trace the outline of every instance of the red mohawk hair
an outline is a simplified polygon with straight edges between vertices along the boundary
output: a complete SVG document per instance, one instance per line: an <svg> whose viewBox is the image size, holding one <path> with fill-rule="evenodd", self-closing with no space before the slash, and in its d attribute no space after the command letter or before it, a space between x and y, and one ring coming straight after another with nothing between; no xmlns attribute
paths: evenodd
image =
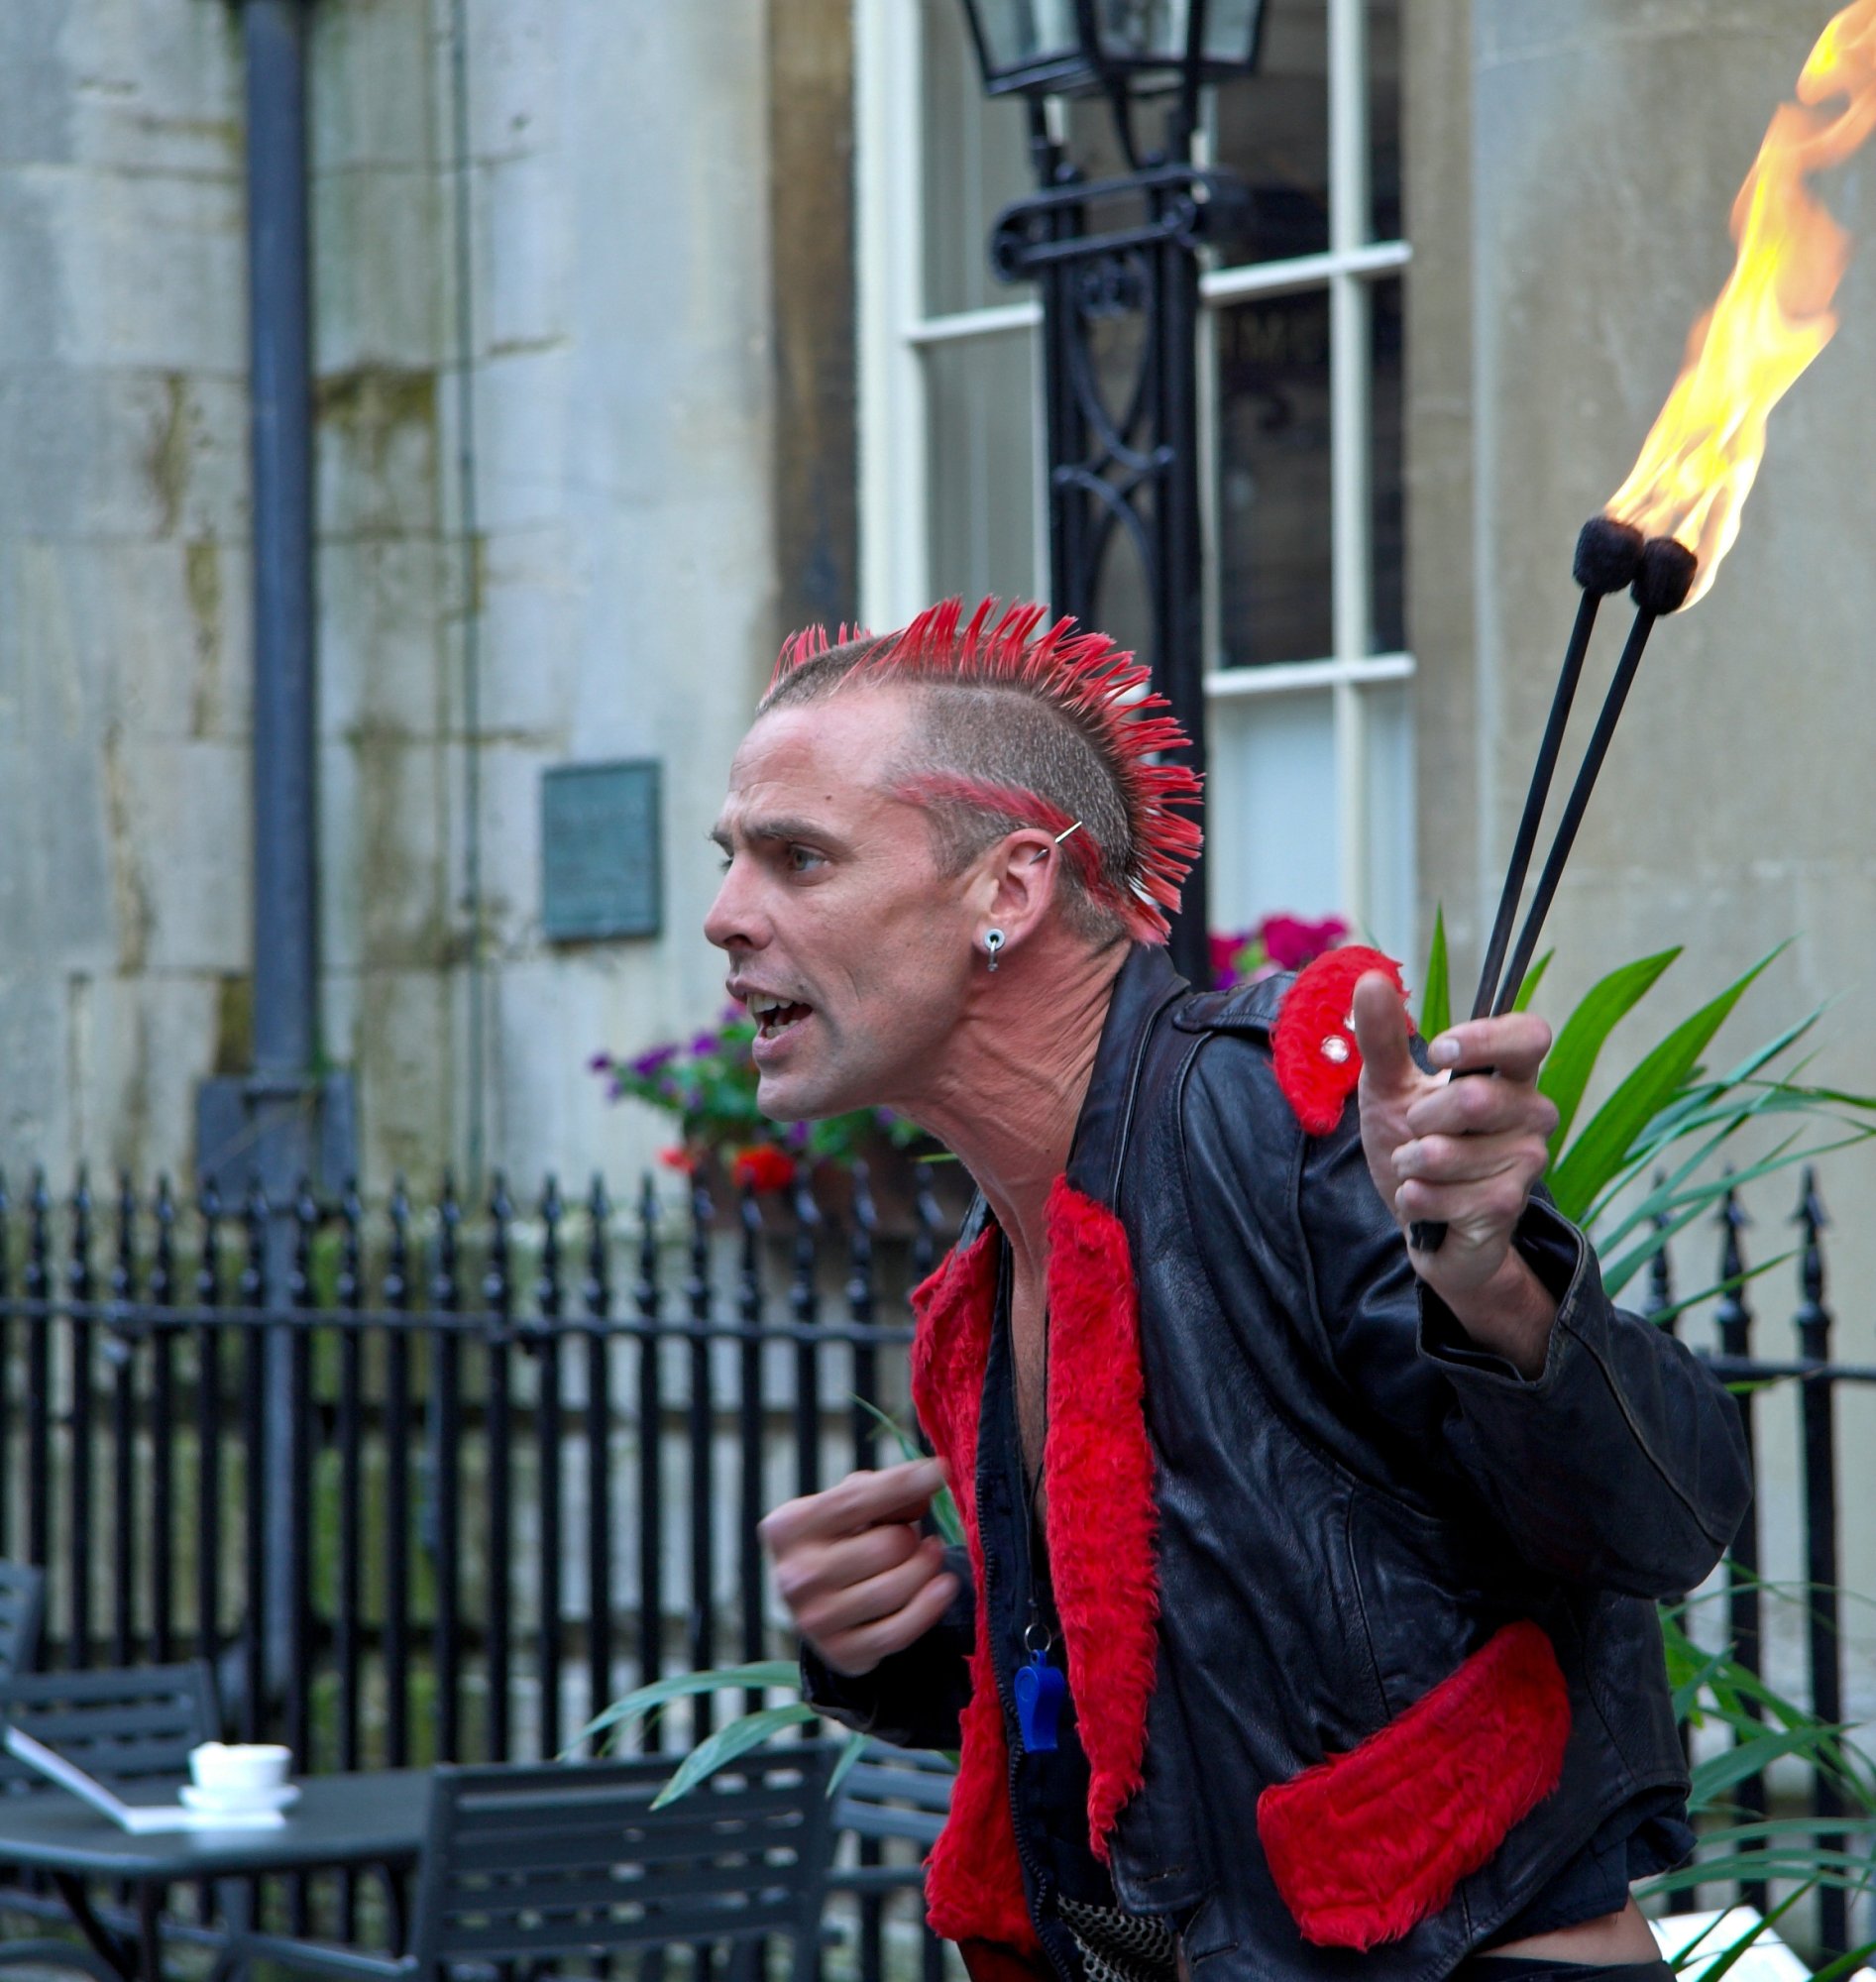
<svg viewBox="0 0 1876 1982"><path fill-rule="evenodd" d="M965 621L961 599L932 606L899 632L879 637L841 632L836 642L818 626L793 635L778 658L763 707L788 699L789 678L825 659L837 666L838 686L903 682L1012 689L1052 710L1089 743L1112 780L1126 823L1127 846L1102 845L1085 820L1060 844L1090 901L1110 914L1138 941L1162 942L1202 837L1198 822L1173 808L1195 808L1202 793L1199 778L1187 765L1162 761L1162 753L1183 749L1190 742L1163 698L1151 692L1149 670L1105 635L1081 630L1066 616L1044 628L1046 606L1021 603L1003 609L987 597ZM1057 802L1008 777L980 777L959 769L934 769L907 780L905 796L1019 820L1057 834L1077 824Z"/></svg>

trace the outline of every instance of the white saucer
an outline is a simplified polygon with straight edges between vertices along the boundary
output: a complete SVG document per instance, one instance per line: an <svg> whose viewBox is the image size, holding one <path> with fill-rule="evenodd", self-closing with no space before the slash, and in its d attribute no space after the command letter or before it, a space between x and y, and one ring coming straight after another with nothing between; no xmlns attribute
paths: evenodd
<svg viewBox="0 0 1876 1982"><path fill-rule="evenodd" d="M204 1813L229 1815L245 1813L279 1812L291 1807L301 1796L300 1786L293 1784L265 1787L217 1789L213 1790L186 1783L179 1788L179 1800L188 1809Z"/></svg>

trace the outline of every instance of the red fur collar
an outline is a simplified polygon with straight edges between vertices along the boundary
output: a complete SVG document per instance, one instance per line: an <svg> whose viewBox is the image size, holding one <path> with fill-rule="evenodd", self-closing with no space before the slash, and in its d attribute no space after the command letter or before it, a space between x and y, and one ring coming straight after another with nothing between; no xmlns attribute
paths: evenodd
<svg viewBox="0 0 1876 1982"><path fill-rule="evenodd" d="M1105 1861L1118 1813L1140 1784L1157 1651L1158 1583L1154 1555L1153 1460L1144 1422L1136 1290L1125 1233L1113 1212L1058 1178L1048 1199L1050 1355L1045 1471L1050 1562L1080 1732L1090 1765L1089 1833L1091 1848ZM951 1472L978 1593L978 1637L971 1659L972 1699L963 1715L961 1760L948 1822L929 1862L927 1901L931 1925L946 1938L991 1940L1034 1953L1037 1943L1025 1903L1009 1807L1007 1746L990 1661L975 1495L978 1420L994 1311L998 1237L993 1229L947 1260L913 1296L919 1324L913 1356L914 1399L921 1421Z"/></svg>

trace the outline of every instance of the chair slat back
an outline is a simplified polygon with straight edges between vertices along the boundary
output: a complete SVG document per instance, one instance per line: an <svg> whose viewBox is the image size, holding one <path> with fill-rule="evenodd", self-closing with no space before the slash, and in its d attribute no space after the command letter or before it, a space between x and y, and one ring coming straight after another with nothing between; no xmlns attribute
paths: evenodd
<svg viewBox="0 0 1876 1982"><path fill-rule="evenodd" d="M835 1833L850 1830L863 1838L907 1837L928 1847L935 1843L948 1814L955 1773L953 1766L938 1755L897 1750L878 1743L869 1745L844 1779L832 1817Z"/></svg>
<svg viewBox="0 0 1876 1982"><path fill-rule="evenodd" d="M104 1782L186 1774L189 1749L217 1735L218 1723L212 1671L204 1661L163 1666L68 1673L15 1675L0 1681L0 1721L9 1721ZM43 1785L41 1777L0 1748L0 1788Z"/></svg>
<svg viewBox="0 0 1876 1982"><path fill-rule="evenodd" d="M0 1560L0 1679L33 1670L37 1659L43 1618L44 1571L31 1566Z"/></svg>
<svg viewBox="0 0 1876 1982"><path fill-rule="evenodd" d="M798 1972L816 1944L830 1843L828 1784L836 1749L816 1742L756 1753L660 1811L650 1807L675 1765L670 1757L527 1767L438 1769L429 1839L411 1936L413 1966L424 1976L457 1962L539 1962L669 1943L738 1941L771 1934L795 1936Z"/></svg>

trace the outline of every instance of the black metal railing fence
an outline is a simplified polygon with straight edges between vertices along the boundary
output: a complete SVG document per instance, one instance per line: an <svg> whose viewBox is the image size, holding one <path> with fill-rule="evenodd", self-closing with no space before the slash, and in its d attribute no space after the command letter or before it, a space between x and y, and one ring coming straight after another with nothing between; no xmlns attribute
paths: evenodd
<svg viewBox="0 0 1876 1982"><path fill-rule="evenodd" d="M0 1553L49 1570L47 1663L124 1663L200 1655L215 1661L232 1723L245 1738L284 1738L313 1770L558 1754L598 1707L660 1674L785 1653L754 1529L766 1507L881 1456L880 1409L906 1422L906 1293L950 1236L926 1174L903 1230L883 1232L862 1169L847 1207L829 1216L805 1182L781 1201L745 1192L722 1207L697 1182L674 1218L647 1179L623 1216L598 1180L576 1205L549 1179L522 1217L499 1177L473 1220L447 1182L427 1214L399 1186L370 1214L355 1190L326 1205L302 1188L289 1206L117 1187L99 1202L83 1178L56 1204L40 1176L16 1203L0 1192ZM1876 1368L1831 1362L1821 1204L1809 1177L1801 1206L1795 1356L1756 1355L1737 1202L1723 1220L1714 1359L1756 1443L1784 1385L1796 1398L1805 1599L1804 1703L1832 1723L1843 1717L1837 1400L1848 1389L1876 1397ZM1728 1630L1743 1662L1762 1669L1764 1509L1756 1504L1726 1569ZM1820 1942L1847 1945L1846 1898L1832 1890L1820 1903ZM1820 1818L1843 1814L1835 1782L1814 1770L1800 1794ZM291 1227L285 1285L269 1283L270 1220ZM1755 1776L1733 1793L1748 1814L1768 1809L1767 1783ZM867 1975L882 1973L876 1905L861 1955ZM1664 1254L1651 1280L1650 1305L1672 1307ZM680 1730L694 1740L714 1724L708 1698ZM676 1740L653 1722L646 1745Z"/></svg>

